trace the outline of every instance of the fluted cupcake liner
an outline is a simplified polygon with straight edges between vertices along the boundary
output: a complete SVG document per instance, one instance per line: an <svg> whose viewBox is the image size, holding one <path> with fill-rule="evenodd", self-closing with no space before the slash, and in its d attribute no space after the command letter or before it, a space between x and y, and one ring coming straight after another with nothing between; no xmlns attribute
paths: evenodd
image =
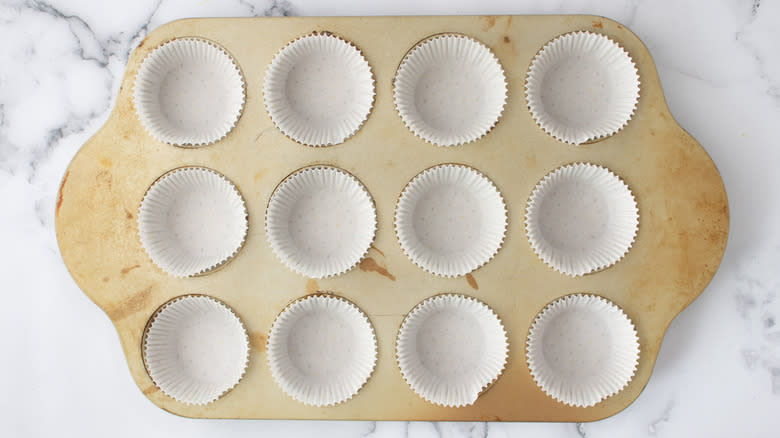
<svg viewBox="0 0 780 438"><path fill-rule="evenodd" d="M445 294L429 298L416 306L406 317L400 329L396 344L396 358L403 377L415 393L428 402L449 407L461 407L475 403L480 394L502 374L507 360L509 346L506 333L498 316L486 305L472 298L453 294Z"/></svg>
<svg viewBox="0 0 780 438"><path fill-rule="evenodd" d="M246 371L249 354L248 336L240 319L225 304L210 297L201 295L190 295L177 298L169 302L154 314L143 337L143 352L146 368L155 385L165 394L182 403L200 405L213 402L237 385Z"/></svg>
<svg viewBox="0 0 780 438"><path fill-rule="evenodd" d="M535 121L544 131L560 141L576 145L615 134L627 124L633 116L639 97L639 73L629 54L615 42L606 36L586 31L579 31L560 36L546 44L533 60L527 75L525 92L528 106Z"/></svg>
<svg viewBox="0 0 780 438"><path fill-rule="evenodd" d="M572 276L580 276L612 266L624 257L633 244L638 229L639 217L637 204L629 187L617 176L606 168L588 163L577 163L561 167L551 172L538 182L527 203L525 223L527 236L534 251L540 259L556 271Z"/></svg>
<svg viewBox="0 0 780 438"><path fill-rule="evenodd" d="M172 40L154 49L141 63L134 85L134 105L138 116L145 129L154 137L160 141L178 146L196 147L213 143L225 137L235 126L242 112L245 99L245 85L241 72L232 57L222 48L212 42L200 39L184 38Z"/></svg>
<svg viewBox="0 0 780 438"><path fill-rule="evenodd" d="M486 135L497 123L503 111L507 96L507 84L503 69L497 58L487 46L467 36L454 34L433 36L418 44L405 56L395 75L393 92L395 105L404 123L415 135L428 142L442 146L455 146L474 141Z"/></svg>
<svg viewBox="0 0 780 438"><path fill-rule="evenodd" d="M507 225L507 211L502 197L493 183L486 177L470 167L460 165L446 164L430 168L417 175L404 189L399 199L395 213L395 229L402 249L411 261L426 271L438 275L448 277L464 275L484 265L494 257L502 245Z"/></svg>
<svg viewBox="0 0 780 438"><path fill-rule="evenodd" d="M266 216L266 233L272 249L282 262L295 272L310 278L324 278L341 274L353 268L365 256L373 241L376 228L376 213L373 201L363 185L352 175L336 167L323 166L305 168L294 173L285 179L275 190L268 205Z"/></svg>
<svg viewBox="0 0 780 438"><path fill-rule="evenodd" d="M138 216L138 233L143 247L153 262L165 272L177 277L186 277L206 273L222 265L232 259L242 247L246 237L248 227L247 210L243 199L235 185L222 175L213 170L197 167L178 168L157 179L147 191L141 203Z"/></svg>
<svg viewBox="0 0 780 438"><path fill-rule="evenodd" d="M373 75L370 66L360 51L352 44L334 35L327 33L315 33L294 40L284 47L273 59L266 73L263 89L266 108L270 117L281 132L295 141L310 146L326 146L342 143L355 134L366 120L373 106L375 92Z"/></svg>
<svg viewBox="0 0 780 438"><path fill-rule="evenodd" d="M608 300L597 296L577 294L563 297L546 306L535 318L527 340L527 359L530 371L535 381L544 392L557 401L571 406L584 407L593 406L608 397L618 393L632 380L638 363L640 350L638 337L632 322L622 310Z"/></svg>
<svg viewBox="0 0 780 438"><path fill-rule="evenodd" d="M268 339L268 360L273 378L286 394L294 399L307 405L320 406L330 406L350 400L365 384L373 372L377 358L377 346L373 327L365 314L352 303L342 298L328 295L312 295L296 301L283 310L273 323Z"/></svg>

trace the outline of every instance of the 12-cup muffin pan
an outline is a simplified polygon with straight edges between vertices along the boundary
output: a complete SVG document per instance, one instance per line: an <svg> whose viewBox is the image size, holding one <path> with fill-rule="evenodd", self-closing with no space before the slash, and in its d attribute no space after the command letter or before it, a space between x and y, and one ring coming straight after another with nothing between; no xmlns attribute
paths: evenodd
<svg viewBox="0 0 780 438"><path fill-rule="evenodd" d="M612 415L628 406L647 384L665 331L672 319L704 290L719 265L728 237L728 205L721 177L704 149L675 122L667 108L651 56L639 39L622 25L599 16L366 17L191 19L172 22L153 31L131 55L113 113L101 130L80 149L63 178L56 204L56 230L63 259L78 285L110 317L118 332L132 376L145 395L164 410L191 417L220 418L518 421L589 421Z"/></svg>

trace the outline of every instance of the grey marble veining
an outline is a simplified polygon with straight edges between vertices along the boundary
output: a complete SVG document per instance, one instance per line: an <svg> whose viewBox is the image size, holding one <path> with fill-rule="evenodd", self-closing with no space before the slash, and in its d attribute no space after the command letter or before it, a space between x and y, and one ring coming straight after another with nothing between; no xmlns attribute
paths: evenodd
<svg viewBox="0 0 780 438"><path fill-rule="evenodd" d="M543 2L500 0L477 2L458 0L360 2L355 0L225 1L142 0L131 2L1 0L0 9L0 237L5 304L0 311L3 382L0 386L0 436L102 435L121 436L178 435L392 437L460 437L763 436L780 436L780 197L780 139L780 2L752 0L680 1L563 1ZM280 15L493 14L503 13L591 13L619 20L640 36L654 57L670 107L677 120L707 149L724 177L731 209L730 241L720 269L707 290L671 324L647 389L627 410L604 421L584 424L197 421L171 416L149 403L135 386L127 370L117 336L107 317L79 291L60 260L52 224L56 191L67 164L81 146L108 118L128 56L152 28L183 17Z"/></svg>

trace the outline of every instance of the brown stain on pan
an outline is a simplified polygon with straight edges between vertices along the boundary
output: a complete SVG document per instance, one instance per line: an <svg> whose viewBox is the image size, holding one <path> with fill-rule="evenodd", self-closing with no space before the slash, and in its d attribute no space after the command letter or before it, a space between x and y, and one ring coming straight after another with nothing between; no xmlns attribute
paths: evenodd
<svg viewBox="0 0 780 438"><path fill-rule="evenodd" d="M312 279L308 279L306 283L305 289L307 293L315 293L319 291L319 286L316 280Z"/></svg>
<svg viewBox="0 0 780 438"><path fill-rule="evenodd" d="M467 282L474 290L478 290L479 288L478 284L475 279L471 273L466 273L465 278Z"/></svg>
<svg viewBox="0 0 780 438"><path fill-rule="evenodd" d="M63 200L63 191L68 179L70 171L66 171L66 172L61 183L58 193L55 210L55 215L58 214L62 204Z"/></svg>
<svg viewBox="0 0 780 438"><path fill-rule="evenodd" d="M120 270L120 275L123 276L127 275L129 272L135 269L140 268L140 264L136 264L132 266L126 267Z"/></svg>
<svg viewBox="0 0 780 438"><path fill-rule="evenodd" d="M374 246L372 245L370 248L374 250L384 257L385 256L384 252L380 250Z"/></svg>
<svg viewBox="0 0 780 438"><path fill-rule="evenodd" d="M145 308L150 299L153 286L149 286L126 299L107 309L106 312L113 321L118 321Z"/></svg>
<svg viewBox="0 0 780 438"><path fill-rule="evenodd" d="M603 29L603 25L602 22L598 21L594 21L592 25L594 28Z"/></svg>
<svg viewBox="0 0 780 438"><path fill-rule="evenodd" d="M396 281L396 277L389 272L386 267L383 267L378 264L375 259L367 256L359 265L359 270L366 272L375 272L381 275L386 277L392 281Z"/></svg>
<svg viewBox="0 0 780 438"><path fill-rule="evenodd" d="M486 17L482 17L485 22L482 28L484 32L490 29L495 26L495 25L497 18L496 16L484 16Z"/></svg>
<svg viewBox="0 0 780 438"><path fill-rule="evenodd" d="M112 188L112 176L110 172L104 170L98 173L95 178L96 184L101 185L106 185L110 191Z"/></svg>
<svg viewBox="0 0 780 438"><path fill-rule="evenodd" d="M266 342L267 338L264 334L256 332L249 333L249 343L252 350L259 352L266 350Z"/></svg>
<svg viewBox="0 0 780 438"><path fill-rule="evenodd" d="M142 393L145 395L149 395L158 391L158 389L156 386L152 385L143 390Z"/></svg>

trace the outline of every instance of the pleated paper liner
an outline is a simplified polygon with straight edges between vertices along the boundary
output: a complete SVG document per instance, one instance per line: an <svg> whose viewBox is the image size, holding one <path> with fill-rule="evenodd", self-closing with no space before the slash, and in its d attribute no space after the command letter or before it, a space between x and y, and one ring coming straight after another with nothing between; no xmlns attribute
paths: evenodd
<svg viewBox="0 0 780 438"><path fill-rule="evenodd" d="M270 117L281 132L296 142L311 146L328 146L342 143L355 134L366 120L373 106L375 93L373 73L362 53L354 44L330 33L318 32L293 40L275 56L267 70L263 90L266 108Z"/></svg>
<svg viewBox="0 0 780 438"><path fill-rule="evenodd" d="M452 164L444 164L427 169L415 177L404 189L400 196L395 213L395 229L402 249L411 261L426 271L440 276L451 277L464 275L482 266L494 257L502 245L507 225L507 212L503 198L493 183L481 173L467 166Z"/></svg>
<svg viewBox="0 0 780 438"><path fill-rule="evenodd" d="M563 297L546 306L536 317L527 338L527 359L530 371L535 381L546 394L560 402L575 407L590 407L619 392L632 380L638 363L640 351L638 336L632 322L622 310L608 300L597 296L577 294Z"/></svg>
<svg viewBox="0 0 780 438"><path fill-rule="evenodd" d="M273 251L284 264L297 273L310 278L325 278L341 274L355 267L366 255L374 238L377 223L375 206L371 197L363 185L355 177L343 170L329 166L316 166L298 170L282 181L271 196L266 213L266 233Z"/></svg>
<svg viewBox="0 0 780 438"><path fill-rule="evenodd" d="M224 176L210 169L198 167L185 167L168 172L153 183L146 193L140 205L138 217L138 233L143 247L153 262L165 272L176 277L186 277L207 273L226 263L234 257L244 244L248 228L247 210L243 199L236 186Z"/></svg>
<svg viewBox="0 0 780 438"><path fill-rule="evenodd" d="M151 318L143 336L143 358L148 373L156 386L166 395L186 404L203 405L213 402L237 385L242 378L248 365L249 351L248 337L242 322L229 307L216 299L203 295L186 295L174 299L163 305Z"/></svg>
<svg viewBox="0 0 780 438"><path fill-rule="evenodd" d="M560 167L546 175L535 187L527 203L525 223L527 236L534 251L540 259L556 271L572 276L581 276L612 266L624 257L633 244L638 228L639 215L636 201L629 187L617 176L606 168L588 163L577 163Z"/></svg>
<svg viewBox="0 0 780 438"><path fill-rule="evenodd" d="M138 116L145 129L159 141L178 146L193 147L211 144L224 138L235 126L242 112L245 99L245 86L243 77L234 59L221 47L210 41L192 38L182 38L169 41L153 50L144 60L139 69L134 85L134 105Z"/></svg>
<svg viewBox="0 0 780 438"><path fill-rule="evenodd" d="M273 323L268 339L268 362L274 379L284 392L294 399L307 405L324 407L342 403L352 398L365 384L373 372L377 358L377 345L373 327L365 314L352 303L340 297L330 295L318 294L302 298L292 303L279 314Z"/></svg>
<svg viewBox="0 0 780 438"><path fill-rule="evenodd" d="M395 105L404 123L412 133L426 141L439 146L455 146L475 141L488 133L498 122L507 99L507 84L503 69L498 59L487 46L472 38L457 34L444 34L431 37L417 44L403 59L396 73L393 84L393 92Z"/></svg>
<svg viewBox="0 0 780 438"><path fill-rule="evenodd" d="M452 294L444 294L428 298L413 308L406 317L399 331L396 343L396 357L403 378L415 393L428 402L448 407L459 407L472 405L483 391L500 377L506 364L509 347L506 333L500 319L487 305L473 298Z"/></svg>
<svg viewBox="0 0 780 438"><path fill-rule="evenodd" d="M528 107L536 123L546 132L560 141L576 145L613 135L625 126L633 116L639 97L639 73L629 54L615 42L606 36L590 32L573 32L558 37L546 44L535 57L527 74L525 91Z"/></svg>

